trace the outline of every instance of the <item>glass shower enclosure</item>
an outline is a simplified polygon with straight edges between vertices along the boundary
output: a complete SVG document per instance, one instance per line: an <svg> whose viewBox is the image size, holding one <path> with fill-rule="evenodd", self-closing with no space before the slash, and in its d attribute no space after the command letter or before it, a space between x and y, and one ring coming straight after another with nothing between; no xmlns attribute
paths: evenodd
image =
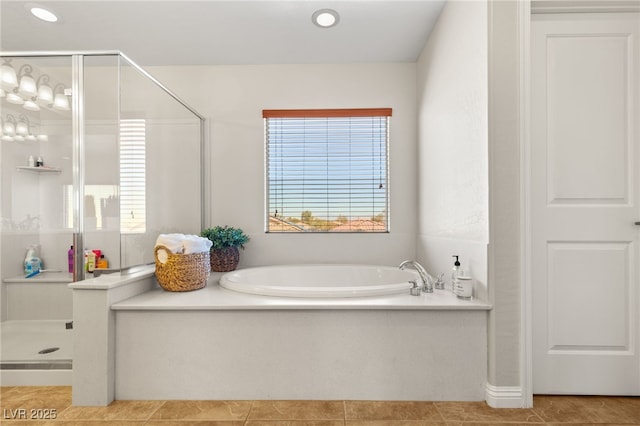
<svg viewBox="0 0 640 426"><path fill-rule="evenodd" d="M180 232L198 234L203 227L204 118L121 52L6 52L0 54L2 63L0 78L0 116L2 129L0 147L0 371L3 384L70 384L72 317L72 294L67 284L105 273L126 273L154 261L154 243L160 233ZM31 258L31 265L41 262L41 272L30 277L26 258Z"/></svg>

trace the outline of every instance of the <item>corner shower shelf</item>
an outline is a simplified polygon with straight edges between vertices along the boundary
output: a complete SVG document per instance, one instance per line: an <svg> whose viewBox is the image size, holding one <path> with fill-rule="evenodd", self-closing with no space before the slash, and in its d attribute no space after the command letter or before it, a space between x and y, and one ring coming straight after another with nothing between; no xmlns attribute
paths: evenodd
<svg viewBox="0 0 640 426"><path fill-rule="evenodd" d="M26 171L38 173L60 173L62 169L58 168L45 166L39 167L22 166L18 166L16 167L18 171Z"/></svg>

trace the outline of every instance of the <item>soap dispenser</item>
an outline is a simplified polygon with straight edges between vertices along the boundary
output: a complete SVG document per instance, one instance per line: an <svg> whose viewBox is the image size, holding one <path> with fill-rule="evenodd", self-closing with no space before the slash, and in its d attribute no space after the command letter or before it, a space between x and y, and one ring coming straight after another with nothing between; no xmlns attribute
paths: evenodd
<svg viewBox="0 0 640 426"><path fill-rule="evenodd" d="M453 255L452 257L456 259L452 270L451 279L451 286L452 292L456 293L455 292L455 283L458 277L464 275L464 271L462 270L458 255Z"/></svg>

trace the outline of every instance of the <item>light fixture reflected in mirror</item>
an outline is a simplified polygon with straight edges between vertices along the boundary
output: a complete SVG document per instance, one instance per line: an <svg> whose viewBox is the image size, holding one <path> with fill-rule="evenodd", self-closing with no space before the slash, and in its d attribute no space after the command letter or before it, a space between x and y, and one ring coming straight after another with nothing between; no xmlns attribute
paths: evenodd
<svg viewBox="0 0 640 426"><path fill-rule="evenodd" d="M48 140L48 135L34 135L32 131L33 127L30 122L29 118L26 116L21 114L19 117L21 121L25 123L26 125L26 132L23 138L27 141L33 142L37 140L42 136L43 138L44 139L40 139L44 141ZM16 126L16 133L18 133L18 129Z"/></svg>
<svg viewBox="0 0 640 426"><path fill-rule="evenodd" d="M25 140L24 136L28 135L28 127L24 119L24 115L20 114L18 122L14 119L15 123L13 139L15 141L21 142Z"/></svg>
<svg viewBox="0 0 640 426"><path fill-rule="evenodd" d="M0 70L0 86L6 91L11 91L18 86L18 81L16 71L10 63L11 59L3 59L3 63Z"/></svg>
<svg viewBox="0 0 640 426"><path fill-rule="evenodd" d="M38 78L37 82L38 90L36 102L40 105L44 106L51 105L54 99L53 90L49 84L48 84L50 79L48 75L44 74Z"/></svg>
<svg viewBox="0 0 640 426"><path fill-rule="evenodd" d="M19 114L19 121L17 121L15 128L15 134L20 136L24 136L28 135L29 131L28 124L28 120L23 114Z"/></svg>
<svg viewBox="0 0 640 426"><path fill-rule="evenodd" d="M18 89L19 94L25 97L36 97L38 92L35 79L31 75L33 68L28 64L23 64L18 73L19 84Z"/></svg>
<svg viewBox="0 0 640 426"><path fill-rule="evenodd" d="M16 125L16 120L14 116L10 114L6 114L6 120L3 121L2 131L4 135L7 135L12 137L15 135Z"/></svg>
<svg viewBox="0 0 640 426"><path fill-rule="evenodd" d="M6 100L11 103L13 104L20 105L24 104L24 99L17 93L17 89L14 89L14 90L6 94Z"/></svg>
<svg viewBox="0 0 640 426"><path fill-rule="evenodd" d="M67 97L64 93L65 89L64 85L60 83L60 84L56 85L53 91L55 95L53 103L53 108L59 110L69 110L70 106L69 101Z"/></svg>
<svg viewBox="0 0 640 426"><path fill-rule="evenodd" d="M25 101L23 105L23 108L30 111L38 111L40 110L40 106L36 103L36 99L35 97Z"/></svg>
<svg viewBox="0 0 640 426"><path fill-rule="evenodd" d="M69 97L71 94L62 83L56 84L53 89L50 80L50 76L46 74L42 74L36 80L34 77L34 68L29 64L22 64L17 73L11 62L13 58L2 58L3 60L0 78L0 98L5 98L7 102L17 105L22 105L25 110L32 111L39 111L43 108L51 108L62 111L70 111L70 105Z"/></svg>
<svg viewBox="0 0 640 426"><path fill-rule="evenodd" d="M14 141L18 142L27 141L31 142L38 141L44 142L48 141L48 135L43 133L38 134L33 131L33 127L27 115L21 114L20 113L18 121L12 114L6 114L6 118L1 119L1 127L2 135L0 138L3 141Z"/></svg>

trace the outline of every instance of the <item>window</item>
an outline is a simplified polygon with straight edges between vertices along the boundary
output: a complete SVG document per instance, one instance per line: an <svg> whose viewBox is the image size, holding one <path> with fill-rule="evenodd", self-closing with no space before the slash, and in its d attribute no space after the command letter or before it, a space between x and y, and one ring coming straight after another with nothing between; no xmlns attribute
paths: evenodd
<svg viewBox="0 0 640 426"><path fill-rule="evenodd" d="M264 110L266 149L266 232L388 232L389 203L388 174L388 130L391 108L376 109L320 110Z"/></svg>
<svg viewBox="0 0 640 426"><path fill-rule="evenodd" d="M144 233L146 228L146 142L146 124L144 119L121 119L120 124L120 227L122 233Z"/></svg>

